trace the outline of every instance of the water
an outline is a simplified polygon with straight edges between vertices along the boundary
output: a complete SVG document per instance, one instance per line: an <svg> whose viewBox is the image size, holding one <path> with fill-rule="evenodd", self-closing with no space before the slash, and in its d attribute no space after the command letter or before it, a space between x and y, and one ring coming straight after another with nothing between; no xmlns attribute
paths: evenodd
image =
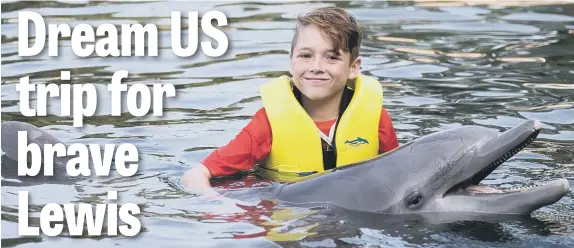
<svg viewBox="0 0 574 248"><path fill-rule="evenodd" d="M363 73L377 77L384 84L384 104L391 115L401 144L430 133L463 125L480 125L504 130L526 119L542 120L544 129L535 142L488 177L485 183L500 188L529 185L558 177L573 179L574 123L574 4L563 1L516 2L502 1L451 1L287 2L257 3L167 2L13 2L2 3L2 120L26 121L42 127L64 141L102 144L126 142L136 144L142 159L139 174L129 178L109 177L63 184L20 182L2 177L2 246L59 247L66 245L89 247L115 246L138 247L145 245L156 247L282 246L295 247L408 247L417 246L572 247L574 243L573 196L571 192L557 203L539 210L531 218L494 222L463 222L430 227L363 216L324 215L309 209L282 208L267 202L246 202L242 208L230 202L203 199L182 189L179 180L182 174L218 147L232 139L262 105L258 93L258 87L267 80L288 71L288 52L296 14L306 9L323 6L340 6L357 16L365 28ZM110 117L109 97L102 93L96 115L85 119L85 128L71 128L71 119L54 116L33 118L23 117L18 111L18 97L15 87L21 77L30 76L32 82L61 83L59 70L70 69L73 83L93 83L104 93L113 73L120 70L129 70L130 82L175 84L178 97L167 99L164 117ZM88 24L153 23L161 27L159 56L155 58L128 57L120 58L77 57L72 54L69 40L60 41L60 58L49 58L46 52L32 58L17 57L17 13L20 9L37 11L50 23ZM106 201L108 191L117 189L121 203L130 202L140 205L144 228L137 238L114 237L110 238L24 238L17 235L18 190L28 190L31 196L31 223L37 223L41 207L48 202L96 203ZM223 56L214 60L200 53L190 58L179 58L172 53L169 46L170 11L196 11L204 13L212 8L226 12L230 25L224 30L230 39L230 50ZM215 185L224 188L256 187L258 182L251 174L245 178L215 181ZM47 109L58 114L60 106L56 101Z"/></svg>

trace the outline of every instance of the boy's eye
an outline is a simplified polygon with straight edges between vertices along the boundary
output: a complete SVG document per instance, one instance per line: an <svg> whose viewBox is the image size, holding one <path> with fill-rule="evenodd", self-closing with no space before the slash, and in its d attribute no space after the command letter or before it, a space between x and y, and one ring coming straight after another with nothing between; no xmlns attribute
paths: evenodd
<svg viewBox="0 0 574 248"><path fill-rule="evenodd" d="M311 56L311 55L307 53L302 53L304 54L300 54L299 57L306 58L310 58Z"/></svg>
<svg viewBox="0 0 574 248"><path fill-rule="evenodd" d="M337 56L328 56L328 59L331 60L339 60L339 57Z"/></svg>

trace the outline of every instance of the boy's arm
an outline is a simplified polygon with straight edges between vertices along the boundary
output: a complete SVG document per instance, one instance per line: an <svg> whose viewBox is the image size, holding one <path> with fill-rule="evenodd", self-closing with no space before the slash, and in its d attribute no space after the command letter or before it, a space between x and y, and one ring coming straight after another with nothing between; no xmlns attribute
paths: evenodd
<svg viewBox="0 0 574 248"><path fill-rule="evenodd" d="M398 141L394 127L392 123L392 119L384 107L381 112L380 118L379 129L379 154L381 154L393 150L399 146Z"/></svg>
<svg viewBox="0 0 574 248"><path fill-rule="evenodd" d="M197 193L201 193L205 197L216 197L221 195L212 188L209 180L213 177L205 165L200 163L196 165L191 169L184 173L182 177L182 185L186 188L191 189Z"/></svg>
<svg viewBox="0 0 574 248"><path fill-rule="evenodd" d="M226 145L218 148L206 157L200 164L196 165L182 176L182 185L187 188L198 190L208 190L212 188L209 180L213 177L231 175L243 170L247 170L252 168L256 162L262 160L269 154L271 146L271 132L265 111L261 108L254 116L247 126L241 130L239 134Z"/></svg>

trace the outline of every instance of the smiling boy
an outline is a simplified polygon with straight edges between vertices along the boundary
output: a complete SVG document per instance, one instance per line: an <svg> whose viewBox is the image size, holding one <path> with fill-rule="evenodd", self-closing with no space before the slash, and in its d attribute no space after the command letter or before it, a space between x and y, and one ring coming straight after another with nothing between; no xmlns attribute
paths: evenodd
<svg viewBox="0 0 574 248"><path fill-rule="evenodd" d="M283 76L272 80L261 87L261 95L264 107L259 110L237 136L226 145L215 150L196 166L183 175L182 184L188 188L210 188L210 177L230 175L243 170L251 169L258 164L263 170L282 172L289 172L306 175L368 159L399 147L390 116L382 106L383 91L379 82L360 73L361 59L359 52L362 39L362 34L356 20L341 8L330 7L316 9L299 16L290 52L290 73L293 77Z"/></svg>

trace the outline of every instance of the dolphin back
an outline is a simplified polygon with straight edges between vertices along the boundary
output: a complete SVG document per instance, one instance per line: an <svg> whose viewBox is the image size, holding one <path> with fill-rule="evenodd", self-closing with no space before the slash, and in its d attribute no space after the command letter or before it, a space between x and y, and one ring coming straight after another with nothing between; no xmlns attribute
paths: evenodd
<svg viewBox="0 0 574 248"><path fill-rule="evenodd" d="M23 131L27 131L27 145L34 143L38 145L43 152L44 145L49 144L54 144L61 143L65 145L63 142L51 135L45 131L31 124L15 121L8 121L1 123L1 147L6 156L12 160L17 161L18 159L18 132ZM60 159L68 160L67 157L59 159L55 159L55 164L61 164L66 162ZM28 156L32 156L29 153Z"/></svg>

